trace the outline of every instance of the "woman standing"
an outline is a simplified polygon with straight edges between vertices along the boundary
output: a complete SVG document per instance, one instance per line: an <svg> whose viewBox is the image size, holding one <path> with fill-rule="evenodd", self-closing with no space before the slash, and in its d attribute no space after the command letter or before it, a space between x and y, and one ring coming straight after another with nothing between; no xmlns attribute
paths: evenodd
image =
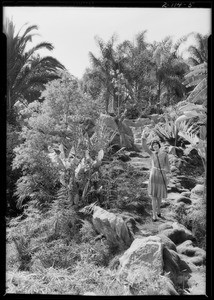
<svg viewBox="0 0 214 300"><path fill-rule="evenodd" d="M143 150L147 152L150 156L152 163L152 167L150 173L148 188L148 193L149 195L152 199L152 205L153 215L152 219L154 222L157 221L157 217L161 217L160 208L161 202L163 198L167 198L167 180L166 173L170 173L170 166L167 153L164 151L160 150L161 146L159 141L158 140L154 140L151 144L152 149L153 151L150 150L147 145L144 131L143 131L141 136L142 140L142 144Z"/></svg>

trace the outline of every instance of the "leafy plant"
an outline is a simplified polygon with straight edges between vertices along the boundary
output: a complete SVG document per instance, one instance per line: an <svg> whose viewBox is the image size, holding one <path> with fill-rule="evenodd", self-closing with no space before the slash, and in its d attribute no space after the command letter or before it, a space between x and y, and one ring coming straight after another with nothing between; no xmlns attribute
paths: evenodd
<svg viewBox="0 0 214 300"><path fill-rule="evenodd" d="M16 35L15 32L15 26L12 20L6 19L3 30L7 37L7 107L9 112L11 112L14 105L18 100L22 102L24 98L31 102L40 96L41 90L45 89L43 85L49 81L60 77L57 71L64 69L64 66L57 60L51 56L41 57L36 52L41 49L46 49L50 51L55 47L50 43L42 42L31 48L26 50L34 35L33 31L38 30L38 26L34 25L29 26L24 29L23 33L21 33L23 26Z"/></svg>
<svg viewBox="0 0 214 300"><path fill-rule="evenodd" d="M188 102L206 105L207 101L207 63L205 62L193 67L192 67L190 72L186 75L185 74L185 79L184 84L188 87L194 86L194 88L191 92L186 101Z"/></svg>

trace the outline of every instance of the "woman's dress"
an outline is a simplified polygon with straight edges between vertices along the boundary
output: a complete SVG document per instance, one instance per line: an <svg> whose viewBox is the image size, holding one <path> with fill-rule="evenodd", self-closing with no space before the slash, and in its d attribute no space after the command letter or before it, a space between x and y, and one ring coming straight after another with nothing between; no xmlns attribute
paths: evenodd
<svg viewBox="0 0 214 300"><path fill-rule="evenodd" d="M166 173L171 171L170 170L170 166L167 153L164 151L159 150L157 153L150 150L147 146L145 140L143 140L143 148L150 156L152 164L152 168L151 168L148 186L148 194L153 197L160 198L167 198L167 182Z"/></svg>

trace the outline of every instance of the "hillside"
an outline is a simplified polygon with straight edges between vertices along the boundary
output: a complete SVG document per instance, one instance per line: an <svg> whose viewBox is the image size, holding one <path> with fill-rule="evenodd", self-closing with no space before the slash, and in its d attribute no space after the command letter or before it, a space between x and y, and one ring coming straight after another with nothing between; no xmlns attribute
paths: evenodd
<svg viewBox="0 0 214 300"><path fill-rule="evenodd" d="M111 161L103 165L103 169L107 170L109 187L109 191L116 191L117 198L114 193L105 196L107 200L103 203L95 202L78 211L65 206L58 213L57 220L48 212L43 216L31 210L23 221L16 221L8 230L12 232L15 227L16 237L15 241L8 239L7 248L7 293L72 294L121 295L163 295L176 294L205 295L205 276L206 262L204 221L205 205L202 200L203 188L202 166L193 169L197 176L192 177L192 172L182 174L182 169L173 172L168 185L168 198L163 201L161 207L162 216L156 223L152 222L151 213L151 201L147 194L147 185L149 173L150 159L147 153L124 150ZM135 145L140 148L139 141L135 135ZM148 269L149 264L154 267ZM143 256L145 250L147 254Z"/></svg>

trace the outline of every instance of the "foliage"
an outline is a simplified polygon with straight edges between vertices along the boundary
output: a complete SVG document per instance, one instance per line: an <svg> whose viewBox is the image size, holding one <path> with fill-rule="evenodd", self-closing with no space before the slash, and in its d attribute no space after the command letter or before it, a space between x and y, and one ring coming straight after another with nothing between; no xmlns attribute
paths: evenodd
<svg viewBox="0 0 214 300"><path fill-rule="evenodd" d="M62 79L55 80L46 85L46 89L42 94L45 99L43 103L35 102L28 105L27 108L19 108L19 115L23 125L22 130L20 134L21 142L19 146L14 149L15 157L13 163L13 168L22 170L23 176L18 180L16 194L18 197L20 206L24 198L36 199L40 205L45 205L52 201L60 185L60 174L57 166L53 166L48 155L48 149L51 145L57 149L58 145L62 144L65 150L66 154L71 150L80 155L79 159L82 159L86 147L82 133L81 122L85 118L97 116L98 112L92 107L87 106L90 104L80 91L78 83L76 79L67 73L62 73Z"/></svg>
<svg viewBox="0 0 214 300"><path fill-rule="evenodd" d="M162 141L166 141L170 144L173 144L175 140L175 127L174 122L170 120L166 120L166 123L160 124L156 124L153 130L155 130L154 131Z"/></svg>
<svg viewBox="0 0 214 300"><path fill-rule="evenodd" d="M193 35L196 41L196 43L195 45L191 45L188 47L188 51L190 55L188 58L188 63L191 65L196 66L194 65L199 65L205 62L207 63L208 61L208 36L206 35L202 35L198 33L194 33L190 34Z"/></svg>
<svg viewBox="0 0 214 300"><path fill-rule="evenodd" d="M158 114L163 114L163 110L159 105L153 104L154 105L150 105L143 109L142 112L141 117L143 117L147 118L149 116L147 115Z"/></svg>
<svg viewBox="0 0 214 300"><path fill-rule="evenodd" d="M6 212L7 216L11 216L15 217L17 213L21 212L17 209L16 205L17 199L14 195L15 186L16 182L21 175L21 173L19 169L15 171L12 170L12 162L14 158L14 155L13 150L19 143L19 138L18 140L19 135L17 130L14 125L7 124L7 132L6 155L6 159L7 165L6 163L7 173L6 183L7 187L6 192L7 204L6 202L7 207Z"/></svg>
<svg viewBox="0 0 214 300"><path fill-rule="evenodd" d="M188 82L194 81L190 84L197 85L185 101L182 102L179 106L179 112L184 113L175 120L176 128L180 122L184 120L191 119L194 117L198 117L199 121L197 123L199 128L199 132L197 135L193 130L193 125L189 127L187 131L179 131L180 136L181 136L192 144L189 150L196 149L201 157L204 167L205 174L204 183L204 192L206 185L206 175L207 153L207 145L206 138L207 132L206 128L207 118L207 110L206 105L207 101L206 90L207 90L206 83L207 79L206 78L206 66L205 63L202 67L201 65L196 66L194 70L188 74ZM200 99L201 105L196 104L194 103L198 103L198 99ZM200 73L200 72L202 72L202 79ZM195 74L197 76L194 78ZM205 191L204 196L205 198Z"/></svg>
<svg viewBox="0 0 214 300"><path fill-rule="evenodd" d="M148 42L146 40L146 31L143 31L136 35L133 41L126 40L118 45L117 49L119 64L119 71L123 73L126 80L126 88L128 92L129 97L127 100L127 104L138 105L142 107L149 102L153 94L152 90L154 86L153 73L151 58L152 58L152 53L150 50Z"/></svg>
<svg viewBox="0 0 214 300"><path fill-rule="evenodd" d="M140 109L139 105L135 104L133 105L129 105L126 109L125 113L125 117L129 119L138 119L136 118L140 117L140 113L141 109Z"/></svg>
<svg viewBox="0 0 214 300"><path fill-rule="evenodd" d="M166 97L166 103L171 104L175 103L181 100L185 93L185 87L182 82L182 78L187 71L188 67L185 62L181 58L176 55L175 49L174 51L171 37L166 37L163 41L152 45L153 49L153 60L155 67L155 74L157 81L157 100L160 105L161 101L161 93L163 98L163 91L164 93L164 97Z"/></svg>
<svg viewBox="0 0 214 300"><path fill-rule="evenodd" d="M197 203L197 204L193 209L189 209L184 205L177 206L176 211L176 219L180 224L184 225L187 229L191 230L193 234L196 238L196 242L197 246L205 250L206 252L206 205L203 199L200 198Z"/></svg>
<svg viewBox="0 0 214 300"><path fill-rule="evenodd" d="M203 104L206 106L207 100L207 63L202 63L202 64L192 67L189 73L185 76L185 79L184 83L187 87L194 86L194 88L191 92L186 101L194 103Z"/></svg>
<svg viewBox="0 0 214 300"><path fill-rule="evenodd" d="M96 68L94 69L86 68L86 70L81 80L80 81L81 88L83 91L85 93L91 96L93 98L91 99L97 100L100 95L102 95L102 83L99 76L99 72Z"/></svg>
<svg viewBox="0 0 214 300"><path fill-rule="evenodd" d="M21 35L22 27L16 35L15 32L15 26L12 20L6 19L3 29L7 37L7 100L8 110L10 111L18 100L28 99L29 101L33 101L40 95L40 91L44 89L44 84L53 79L59 78L57 71L65 67L57 60L51 56L41 57L35 53L41 49L53 50L53 44L46 42L42 42L33 47L28 50L26 50L34 35L36 34L31 31L38 30L38 26L32 25L27 27Z"/></svg>
<svg viewBox="0 0 214 300"><path fill-rule="evenodd" d="M112 69L115 64L115 56L114 45L116 40L116 36L114 34L106 44L100 37L96 36L95 39L96 41L100 51L100 57L98 58L91 52L89 52L89 57L92 64L93 69L95 69L96 78L99 79L100 84L104 90L103 99L104 97L105 106L105 110L108 114L109 106L110 96L113 92L112 90L111 75L110 73Z"/></svg>

